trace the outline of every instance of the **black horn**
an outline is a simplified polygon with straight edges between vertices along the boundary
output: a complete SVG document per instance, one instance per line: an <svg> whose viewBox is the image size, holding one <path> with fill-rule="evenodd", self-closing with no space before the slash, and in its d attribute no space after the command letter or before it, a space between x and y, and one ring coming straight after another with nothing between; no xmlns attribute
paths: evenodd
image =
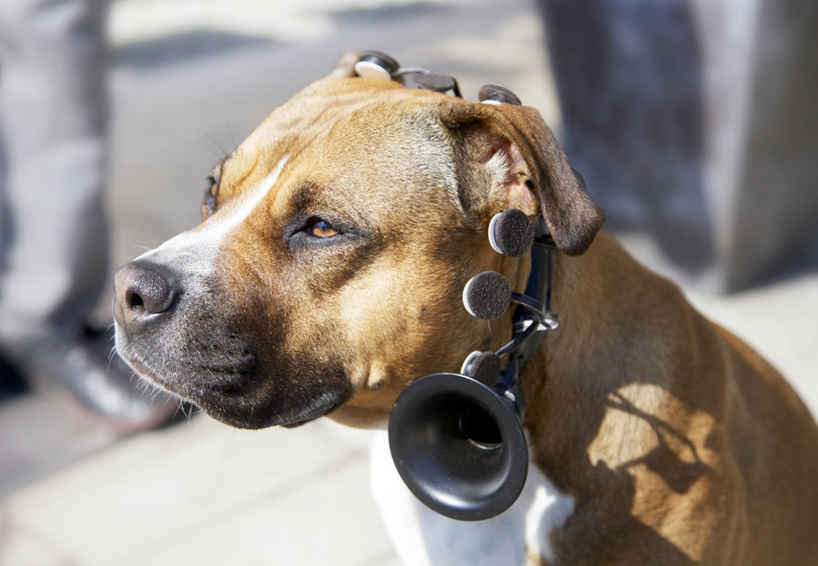
<svg viewBox="0 0 818 566"><path fill-rule="evenodd" d="M414 382L401 393L392 410L388 428L390 449L396 467L403 480L416 497L433 510L450 518L469 521L484 520L502 513L516 501L525 484L528 468L528 451L525 437L515 402L502 392L464 375L449 373L440 373L426 376Z"/></svg>
<svg viewBox="0 0 818 566"><path fill-rule="evenodd" d="M507 510L518 499L527 479L529 456L522 420L526 405L519 383L520 374L527 361L543 342L547 333L559 326L559 315L551 310L551 250L554 246L544 220L539 217L532 231L528 217L519 211L506 211L496 216L489 228L490 243L500 253L515 257L531 252L531 270L525 294L516 293L502 274L489 271L473 276L464 288L463 303L469 314L482 319L498 318L513 302L518 306L512 316L512 340L495 352L474 351L466 358L459 373L438 373L425 376L411 383L398 397L391 411L388 428L391 455L401 478L415 496L431 509L452 519L474 521L489 519ZM504 369L501 360L504 356L509 358Z"/></svg>

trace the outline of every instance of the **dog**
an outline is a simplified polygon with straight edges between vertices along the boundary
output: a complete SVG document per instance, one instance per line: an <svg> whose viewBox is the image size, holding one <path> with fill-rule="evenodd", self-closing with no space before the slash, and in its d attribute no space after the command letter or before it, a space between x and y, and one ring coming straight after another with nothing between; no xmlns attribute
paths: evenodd
<svg viewBox="0 0 818 566"><path fill-rule="evenodd" d="M470 351L498 350L512 333L509 312L488 323L470 316L459 301L465 283L485 269L504 273L514 290L524 290L531 268L529 257L513 258L493 253L485 233L494 214L515 207L533 219L542 215L558 250L553 257L553 293L563 320L533 356L519 379L528 407L524 421L532 467L522 496L507 512L481 524L440 518L392 488L396 475L382 447L375 450L375 486L400 558L411 564L668 564L818 565L818 428L806 407L782 377L752 349L693 310L677 286L640 266L601 228L604 216L572 172L552 133L535 109L515 104L484 104L374 76L359 76L360 54L349 54L327 78L311 84L274 112L211 173L202 206L203 222L120 268L115 275L114 313L117 351L139 375L234 428L295 427L323 416L354 427L382 427L398 395L419 376L444 371L456 372Z"/></svg>

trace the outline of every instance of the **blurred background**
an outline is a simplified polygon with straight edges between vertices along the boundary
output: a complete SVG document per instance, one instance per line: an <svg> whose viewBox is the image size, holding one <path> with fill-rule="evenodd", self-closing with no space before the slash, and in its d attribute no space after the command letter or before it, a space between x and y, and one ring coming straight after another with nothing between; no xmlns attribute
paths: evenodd
<svg viewBox="0 0 818 566"><path fill-rule="evenodd" d="M682 283L695 306L748 341L783 372L818 415L815 345L818 336L817 145L815 110L808 104L818 93L808 59L816 54L816 10L802 2L607 1L461 0L112 0L108 13L109 161L105 195L112 266L118 266L197 223L206 173L272 110L310 82L327 74L342 54L368 48L384 51L406 64L456 76L465 98L475 99L483 83L503 84L540 112L562 141L574 166L585 176L590 194L608 211L608 226L642 262ZM59 387L26 388L5 383L0 396L0 566L280 564L391 565L398 563L368 491L368 432L347 429L322 420L294 430L235 431L191 410L169 426L136 435L117 433L84 420L61 401ZM111 292L107 289L89 316L99 327L109 323ZM6 21L26 0L0 0L0 22ZM7 104L0 120L13 121ZM0 58L0 83L8 80Z"/></svg>

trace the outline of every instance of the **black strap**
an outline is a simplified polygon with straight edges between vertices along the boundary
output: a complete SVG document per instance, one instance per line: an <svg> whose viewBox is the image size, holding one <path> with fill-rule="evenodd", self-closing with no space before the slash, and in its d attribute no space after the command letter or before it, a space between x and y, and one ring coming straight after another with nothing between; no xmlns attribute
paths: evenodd
<svg viewBox="0 0 818 566"><path fill-rule="evenodd" d="M515 334L521 332L532 332L536 333L519 348L511 353L507 364L496 381L495 389L515 406L522 420L524 418L527 405L519 385L519 377L529 359L540 347L548 334L548 329L536 330L539 322L534 315L519 306L513 316L513 326ZM537 221L535 240L531 253L531 270L525 291L526 295L534 297L544 305L547 313L551 311L553 273L552 252L556 247L541 217Z"/></svg>

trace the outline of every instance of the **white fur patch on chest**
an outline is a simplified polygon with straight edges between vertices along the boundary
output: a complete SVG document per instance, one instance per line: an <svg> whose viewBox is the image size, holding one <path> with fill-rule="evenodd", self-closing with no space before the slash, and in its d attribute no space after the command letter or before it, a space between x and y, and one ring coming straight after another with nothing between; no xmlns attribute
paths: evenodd
<svg viewBox="0 0 818 566"><path fill-rule="evenodd" d="M504 513L487 521L467 522L454 520L435 513L417 500L404 484L394 466L389 449L387 432L383 431L376 434L371 451L371 484L374 497L400 560L405 566L523 566L526 561L526 551L553 561L553 550L550 543L550 536L553 530L561 526L574 511L575 503L573 498L560 493L538 468L530 464L526 484L518 500Z"/></svg>

